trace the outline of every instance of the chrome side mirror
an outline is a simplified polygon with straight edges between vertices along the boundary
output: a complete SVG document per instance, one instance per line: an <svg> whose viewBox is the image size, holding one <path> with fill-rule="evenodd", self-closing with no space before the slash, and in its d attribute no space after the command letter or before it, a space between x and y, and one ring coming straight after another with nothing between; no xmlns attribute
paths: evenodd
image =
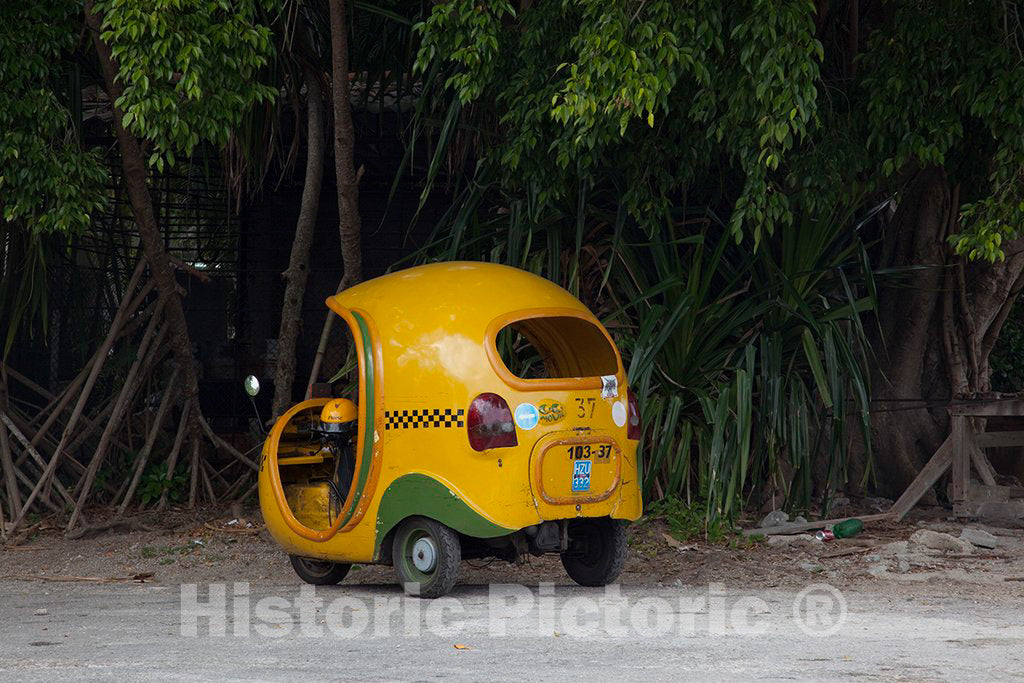
<svg viewBox="0 0 1024 683"><path fill-rule="evenodd" d="M253 375L248 375L243 382L245 391L250 397L254 397L260 392L260 384L258 379Z"/></svg>

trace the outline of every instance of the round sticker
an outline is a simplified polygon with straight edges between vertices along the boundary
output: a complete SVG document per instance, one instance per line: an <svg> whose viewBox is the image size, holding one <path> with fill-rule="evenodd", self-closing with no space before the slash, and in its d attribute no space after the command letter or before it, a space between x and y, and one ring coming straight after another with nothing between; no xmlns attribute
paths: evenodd
<svg viewBox="0 0 1024 683"><path fill-rule="evenodd" d="M524 430L531 430L538 424L539 418L539 410L532 404L528 403L524 403L517 406L514 415L514 419L518 427Z"/></svg>
<svg viewBox="0 0 1024 683"><path fill-rule="evenodd" d="M615 402L612 407L612 417L616 426L621 427L625 425L627 417L627 410L625 405L621 400Z"/></svg>

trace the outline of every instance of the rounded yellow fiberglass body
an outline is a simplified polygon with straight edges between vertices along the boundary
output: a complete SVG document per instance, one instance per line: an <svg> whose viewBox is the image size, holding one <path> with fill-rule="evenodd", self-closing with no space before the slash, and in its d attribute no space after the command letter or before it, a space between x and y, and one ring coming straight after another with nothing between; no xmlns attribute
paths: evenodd
<svg viewBox="0 0 1024 683"><path fill-rule="evenodd" d="M452 262L415 267L368 281L327 299L327 305L346 321L354 337L360 373L355 473L343 508L328 523L313 529L298 520L285 502L277 460L286 460L283 436L291 419L303 413L318 414L328 398L299 403L281 418L267 439L260 464L259 487L262 510L270 533L291 554L342 562L372 562L381 558L383 541L399 522L411 515L430 517L463 534L480 538L503 536L549 520L596 516L635 521L642 511L635 440L627 438L627 381L619 355L605 329L580 301L552 282L518 269L486 263ZM471 402L485 392L501 396L515 415L517 445L477 451L471 446L467 430ZM559 371L557 378L525 379L513 375L501 360L494 341L501 329L517 321L529 340L544 349L545 360ZM593 454L586 488L578 487L574 447ZM607 371L593 377L588 372L602 363Z"/></svg>

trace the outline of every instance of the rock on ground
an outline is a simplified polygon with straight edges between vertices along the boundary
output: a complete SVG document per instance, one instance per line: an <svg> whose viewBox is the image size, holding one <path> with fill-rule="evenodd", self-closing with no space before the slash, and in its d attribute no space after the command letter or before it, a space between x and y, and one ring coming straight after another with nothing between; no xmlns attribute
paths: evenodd
<svg viewBox="0 0 1024 683"><path fill-rule="evenodd" d="M949 534L935 531L928 529L920 529L910 536L909 540L911 544L916 544L927 548L944 552L951 552L965 554L971 554L973 551L973 547L970 542L953 536Z"/></svg>
<svg viewBox="0 0 1024 683"><path fill-rule="evenodd" d="M988 549L993 549L997 547L998 543L997 537L990 533L980 529L970 528L964 528L960 535L960 539L964 540L976 546Z"/></svg>
<svg viewBox="0 0 1024 683"><path fill-rule="evenodd" d="M766 515L761 521L759 527L763 528L776 526L788 523L789 521L789 515L785 511L779 510L773 510Z"/></svg>
<svg viewBox="0 0 1024 683"><path fill-rule="evenodd" d="M796 534L792 535L778 535L768 536L766 541L769 546L779 546L786 547L796 545L820 546L823 545L822 541L810 534Z"/></svg>

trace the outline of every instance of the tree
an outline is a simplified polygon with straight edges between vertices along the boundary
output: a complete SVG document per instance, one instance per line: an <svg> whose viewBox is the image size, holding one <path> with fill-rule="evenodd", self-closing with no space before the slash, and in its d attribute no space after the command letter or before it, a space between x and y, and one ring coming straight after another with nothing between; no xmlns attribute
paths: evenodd
<svg viewBox="0 0 1024 683"><path fill-rule="evenodd" d="M65 242L89 228L93 214L105 205L104 182L108 176L98 153L83 149L69 105L77 95L59 93L59 84L69 82L69 65L63 56L75 47L79 3L69 0L41 3L13 0L0 7L0 133L0 261L4 265L0 282L0 321L4 330L4 357L23 322L39 318L45 326L46 294L44 242L50 238Z"/></svg>
<svg viewBox="0 0 1024 683"><path fill-rule="evenodd" d="M584 245L601 255L612 278L623 229L636 226L651 244L667 241L666 224L679 226L686 240L685 219L715 216L749 258L769 266L767 280L750 275L751 286L788 289L772 306L799 325L766 330L767 319L732 321L734 339L787 339L782 363L814 379L816 398L804 401L797 384L780 397L790 407L770 408L774 380L754 385L755 414L771 423L853 411L866 419L865 372L871 366L873 398L934 401L988 388L988 358L1020 282L1024 258L1017 254L1024 147L1020 41L1024 36L1015 3L766 1L730 3L650 1L521 3L454 0L436 5L424 24L418 66L425 76L441 143L428 177L445 160L464 169L462 206L451 214L448 256L464 249L474 223L492 226L472 233L478 252L524 265L544 245L550 250L539 268L558 277L564 253L578 260ZM944 436L945 416L918 410L911 430L905 415L876 414L871 425L881 490L898 492ZM871 479L872 459L846 461L846 428L832 422L824 436L839 443L818 483L855 486ZM823 323L845 309L852 330L861 329L857 313L877 307L876 323L868 326L873 352L825 336ZM780 433L756 447L769 452L765 466L797 468L808 448L796 431ZM799 235L806 255L789 263L817 264L831 274L794 299L792 285L807 276L783 266L797 244L786 235ZM726 367L703 367L709 401L725 395L743 365L734 354ZM739 445L730 453L739 473L726 487L737 492L763 469ZM553 226L576 221L575 246L551 255ZM696 389L661 370L659 387L684 402ZM909 267L910 284L884 280L877 296L871 272ZM721 422L703 399L692 424L717 431ZM764 377L772 356L758 346L750 369ZM644 313L635 310L623 333L645 324ZM690 452L685 429L674 457ZM804 303L824 300L827 309L816 313ZM821 362L831 349L847 362ZM661 257L648 248L638 267ZM862 237L870 248L840 246ZM829 253L845 253L842 261L821 261ZM837 394L839 372L851 380ZM578 287L578 262L567 281ZM735 263L719 273L728 283ZM713 469L724 460L700 460ZM694 268L684 278L703 277Z"/></svg>
<svg viewBox="0 0 1024 683"><path fill-rule="evenodd" d="M160 169L175 162L176 154L188 156L202 141L223 147L244 113L252 104L275 97L276 93L255 81L260 68L266 65L271 46L269 29L254 23L255 2L211 3L194 0L152 0L144 4L119 0L85 0L85 16L113 109L114 123L128 195L141 243L170 326L172 349L181 374L185 397L197 406L189 414L189 429L194 449L199 441L198 381L184 311L147 187L148 166Z"/></svg>
<svg viewBox="0 0 1024 683"><path fill-rule="evenodd" d="M358 209L358 195L359 173L355 170L354 155L354 129L351 114L349 72L349 31L344 0L328 0L331 32L331 56L332 102L334 121L334 155L343 275L337 290L339 292L361 281L363 276L362 269L361 220ZM329 340L335 317L334 312L329 312L322 329L307 387L307 395L311 394L313 385L318 377L323 356Z"/></svg>
<svg viewBox="0 0 1024 683"><path fill-rule="evenodd" d="M302 305L309 273L309 256L319 208L325 155L325 132L323 96L320 84L321 74L316 64L305 63L302 67L306 93L306 165L301 203L288 268L283 275L286 285L282 309L274 381L275 390L272 409L273 418L283 414L292 403L292 388L295 376L295 351L302 325Z"/></svg>

